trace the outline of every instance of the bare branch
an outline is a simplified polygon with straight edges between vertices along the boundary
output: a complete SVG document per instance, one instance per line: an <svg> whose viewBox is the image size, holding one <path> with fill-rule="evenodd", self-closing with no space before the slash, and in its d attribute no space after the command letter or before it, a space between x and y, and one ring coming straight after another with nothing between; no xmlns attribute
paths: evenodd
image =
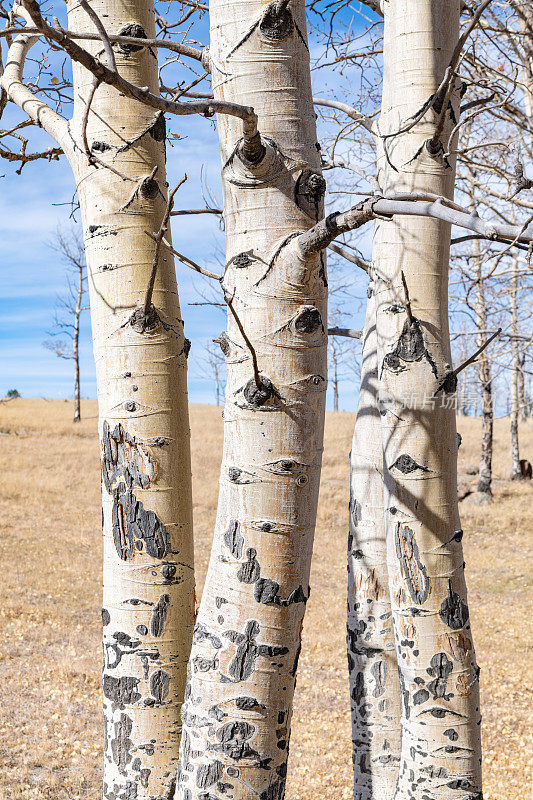
<svg viewBox="0 0 533 800"><path fill-rule="evenodd" d="M202 209L184 209L171 212L171 216L196 215L203 214L207 214L222 215L223 211L220 209L207 207Z"/></svg>
<svg viewBox="0 0 533 800"><path fill-rule="evenodd" d="M182 179L179 181L169 194L167 204L158 233L150 237L154 239L156 245L152 265L151 272L148 283L143 308L143 313L145 318L149 317L149 312L151 308L153 292L159 257L159 252L163 238L168 228L169 217L172 209L175 195L179 188L184 184L187 179L187 175L185 173Z"/></svg>
<svg viewBox="0 0 533 800"><path fill-rule="evenodd" d="M371 267L370 263L360 258L354 254L342 247L337 244L332 242L328 248L348 261L354 264L363 270L368 273Z"/></svg>
<svg viewBox="0 0 533 800"><path fill-rule="evenodd" d="M404 271L402 269L401 274L402 285L403 285L405 296L405 309L409 324L413 324L413 317L410 298Z"/></svg>
<svg viewBox="0 0 533 800"><path fill-rule="evenodd" d="M244 328L233 306L233 302L235 295L235 288L231 298L224 288L224 298L232 315L234 318L240 332L251 354L254 374L254 378L256 385L259 390L263 389L263 384L258 367L257 356L254 348L244 329Z"/></svg>
<svg viewBox="0 0 533 800"><path fill-rule="evenodd" d="M338 336L351 338L360 340L362 337L362 331L346 328L336 327L328 328L328 336Z"/></svg>
<svg viewBox="0 0 533 800"><path fill-rule="evenodd" d="M136 86L125 79L116 71L111 69L74 42L62 28L54 28L45 21L36 0L21 0L36 27L51 41L63 48L72 59L83 66L102 82L112 86L126 95L158 110L179 115L200 114L209 117L216 113L227 114L241 119L243 123L243 141L250 144L251 150L256 151L259 135L257 127L257 115L252 107L216 100L200 100L183 103L172 100L167 100L150 92L149 88Z"/></svg>
<svg viewBox="0 0 533 800"><path fill-rule="evenodd" d="M347 104L333 100L313 97L313 104L326 107L341 111L349 117L360 124L364 128L371 133L373 132L372 127L373 124L371 119Z"/></svg>

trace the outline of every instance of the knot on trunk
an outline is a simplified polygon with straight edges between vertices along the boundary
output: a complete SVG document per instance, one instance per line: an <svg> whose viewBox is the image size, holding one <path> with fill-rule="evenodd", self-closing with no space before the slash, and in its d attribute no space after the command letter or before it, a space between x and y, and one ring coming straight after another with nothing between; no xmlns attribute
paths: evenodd
<svg viewBox="0 0 533 800"><path fill-rule="evenodd" d="M294 23L292 15L290 11L287 7L288 3L281 0L276 0L266 8L259 26L260 31L263 37L270 41L277 42L283 41L292 35L294 28Z"/></svg>
<svg viewBox="0 0 533 800"><path fill-rule="evenodd" d="M273 397L279 397L279 396L271 380L265 376L259 375L259 384L255 378L251 378L244 387L243 393L246 400L250 405L257 408L262 406Z"/></svg>
<svg viewBox="0 0 533 800"><path fill-rule="evenodd" d="M117 34L119 36L141 39L147 39L146 33L143 28L139 23L131 22L120 28ZM118 48L125 56L129 56L133 52L137 52L144 48L140 45L122 43L118 43Z"/></svg>
<svg viewBox="0 0 533 800"><path fill-rule="evenodd" d="M274 140L258 133L248 139L241 138L237 143L233 152L223 167L223 177L231 183L241 188L253 188L270 184L286 169L287 160L279 149Z"/></svg>
<svg viewBox="0 0 533 800"><path fill-rule="evenodd" d="M164 115L161 111L161 113L157 115L153 124L149 130L149 134L155 141L160 142L165 141L166 135L166 120Z"/></svg>
<svg viewBox="0 0 533 800"><path fill-rule="evenodd" d="M297 180L295 188L295 202L297 206L309 216L316 220L321 216L322 203L326 190L326 181L320 173L309 170L304 170Z"/></svg>
<svg viewBox="0 0 533 800"><path fill-rule="evenodd" d="M297 333L304 334L310 334L321 328L323 329L321 313L316 307L309 305L304 305L294 320L294 327Z"/></svg>
<svg viewBox="0 0 533 800"><path fill-rule="evenodd" d="M141 181L139 190L141 195L144 199L153 199L158 195L159 187L157 181L153 177L149 176Z"/></svg>
<svg viewBox="0 0 533 800"><path fill-rule="evenodd" d="M161 321L157 311L152 304L146 314L143 307L139 307L134 310L129 319L130 326L138 333L150 333L155 331L159 328Z"/></svg>

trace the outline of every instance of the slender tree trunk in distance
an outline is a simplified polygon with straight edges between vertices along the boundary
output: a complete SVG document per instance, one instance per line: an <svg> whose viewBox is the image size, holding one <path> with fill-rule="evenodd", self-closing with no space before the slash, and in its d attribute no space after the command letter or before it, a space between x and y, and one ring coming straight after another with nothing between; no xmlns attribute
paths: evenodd
<svg viewBox="0 0 533 800"><path fill-rule="evenodd" d="M378 367L382 394L388 398L382 419L388 570L402 702L401 762L394 800L481 798L481 765L478 676L468 616L457 492L457 442L454 395L456 382L452 379L447 296L450 228L445 224L422 217L377 223L373 259L376 280ZM384 86L379 132L383 135L400 130L437 91L458 40L460 0L396 0L384 4ZM439 149L425 144L433 137L440 108L438 101L410 131L383 140L378 165L378 180L384 192L423 191L453 197L454 165L443 161ZM449 112L441 139L446 143L453 124Z"/></svg>
<svg viewBox="0 0 533 800"><path fill-rule="evenodd" d="M83 286L83 264L78 265L79 273L77 300L74 316L73 358L75 370L74 393L74 413L73 422L81 421L80 379L79 344L81 305L84 291Z"/></svg>
<svg viewBox="0 0 533 800"><path fill-rule="evenodd" d="M492 393L492 377L490 363L486 349L478 356L478 372L481 391L482 421L481 446L478 485L478 492L491 494L492 474L493 440L494 416ZM487 310L481 258L477 257L475 309L476 313L476 323L479 333L477 337L478 348L482 346L486 338L483 332L487 330ZM479 243L474 241L474 249L479 252Z"/></svg>
<svg viewBox="0 0 533 800"><path fill-rule="evenodd" d="M378 373L374 286L371 281L363 339L360 394L350 456L350 481L347 618L347 649L351 706L354 782L354 800L390 800L394 794L398 775L400 756L400 693L387 572L383 472L383 454L381 442L381 422L378 407Z"/></svg>
<svg viewBox="0 0 533 800"><path fill-rule="evenodd" d="M512 361L511 384L511 418L510 425L511 447L511 473L513 479L521 479L519 444L519 432L518 428L519 414L518 382L520 369L519 358L519 344L517 338L511 339ZM515 336L518 334L518 258L513 254L512 259L512 271L510 300L511 322L511 334Z"/></svg>
<svg viewBox="0 0 533 800"><path fill-rule="evenodd" d="M335 342L332 348L331 347L333 366L333 376L334 410L336 413L339 409L339 395L338 386L339 382L338 375L338 357Z"/></svg>
<svg viewBox="0 0 533 800"><path fill-rule="evenodd" d="M164 119L106 85L97 87L88 116L87 141L91 151L131 180L124 180L108 169L90 166L83 139L83 121L94 78L77 64L73 64L74 114L69 124L30 93L20 80L25 54L35 39L21 34L11 48L2 82L10 97L59 141L74 171L83 222L98 389L99 425L102 449L104 575L103 580L103 685L105 728L103 800L152 800L167 797L173 788L180 733L180 716L194 616L194 590L191 486L185 345L172 257L165 249L160 250L152 306L146 316L142 311L156 246L145 231L158 232L166 207ZM154 3L135 0L94 0L92 6L109 31L155 36ZM157 63L150 50L118 45L114 48L119 71L134 83L158 91ZM78 2L67 3L70 29L94 33L95 26ZM94 54L103 48L100 41L86 43Z"/></svg>
<svg viewBox="0 0 533 800"><path fill-rule="evenodd" d="M258 115L263 147L250 158L240 148L242 129L237 120L220 115L218 119L224 193L224 214L227 245L226 291L240 324L230 313L227 332L220 337L227 361L226 403L224 410L224 446L218 510L211 558L195 629L190 668L176 797L180 800L204 800L228 794L234 800L280 800L284 796L294 688L305 606L309 593L309 574L322 458L327 359L327 290L324 256L301 254L295 234L310 227L322 214L323 182L317 145L303 0L266 5L259 0L215 0L210 4L212 81L215 98L248 103ZM255 375L250 349L239 329L239 323L255 350L260 375Z"/></svg>
<svg viewBox="0 0 533 800"><path fill-rule="evenodd" d="M530 410L529 399L526 393L525 384L524 366L525 364L525 354L524 352L519 356L518 381L518 394L519 416L520 421L525 422L530 414Z"/></svg>

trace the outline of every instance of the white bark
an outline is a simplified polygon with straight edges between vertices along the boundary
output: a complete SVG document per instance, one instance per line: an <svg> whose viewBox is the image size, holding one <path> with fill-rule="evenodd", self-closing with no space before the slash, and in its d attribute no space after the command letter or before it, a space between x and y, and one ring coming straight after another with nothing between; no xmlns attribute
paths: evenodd
<svg viewBox="0 0 533 800"><path fill-rule="evenodd" d="M177 796L181 800L216 798L279 800L284 797L293 695L303 616L309 592L309 574L321 464L326 380L327 326L325 259L320 254L303 256L293 235L310 227L322 213L323 180L320 176L303 1L266 6L259 0L238 3L216 0L211 3L211 63L215 98L231 102L237 99L255 108L266 151L252 165L239 157L240 128L233 118L218 117L224 187L224 214L227 242L226 291L257 356L260 378L257 386L250 350L231 314L227 333L221 337L227 360L224 446L219 502L211 559L195 630L186 703Z"/></svg>
<svg viewBox="0 0 533 800"><path fill-rule="evenodd" d="M354 800L390 800L394 793L398 775L400 756L400 693L388 582L386 552L381 424L378 406L378 373L374 287L371 281L364 330L359 401L350 457L350 486L348 564L347 641L352 723L354 782Z"/></svg>
<svg viewBox="0 0 533 800"><path fill-rule="evenodd" d="M480 461L479 465L478 491L491 495L492 473L493 439L494 416L492 394L492 373L487 351L485 349L477 358L477 366L481 392L482 423ZM487 305L479 243L474 242L474 253L476 253L476 279L475 300L476 326L478 330L477 343L480 348L486 339L483 331L487 330Z"/></svg>
<svg viewBox="0 0 533 800"><path fill-rule="evenodd" d="M449 402L456 386L451 374L447 297L450 228L436 220L399 218L377 224L373 266L379 278L377 297L377 329L381 401L385 403L382 430L386 493L385 504L389 579L402 699L402 739L401 762L395 798L418 800L425 798L481 798L478 677L467 610L456 480L457 446L454 403ZM384 83L380 134L400 130L440 85L458 39L459 0L397 0L384 4ZM386 192L428 192L452 198L455 165L445 163L437 152L432 154L424 143L433 136L439 110L431 108L409 132L385 140L379 158L379 182ZM443 135L445 142L452 125L449 112ZM410 308L402 280L403 271L410 296Z"/></svg>
<svg viewBox="0 0 533 800"><path fill-rule="evenodd" d="M94 77L74 63L74 117L68 124L30 94L21 81L22 63L32 40L22 35L11 49L3 82L9 96L56 138L67 154L75 176L84 230L98 390L99 422L102 448L104 572L103 620L105 745L103 795L106 800L160 798L172 791L180 731L180 715L194 615L194 590L191 486L186 378L186 351L172 257L164 248L160 253L152 306L147 318L141 311L151 270L155 244L145 232L158 231L166 206L164 119L154 122L154 112L106 84L96 89L88 118L87 141L93 154L129 178L125 180L106 168L91 166L84 149L82 122ZM154 7L141 0L96 0L91 5L111 32L140 25L148 37L154 37ZM134 83L158 92L157 62L149 50L116 45L114 52L119 71ZM94 33L94 24L76 1L68 5L70 28ZM102 51L102 42L90 42L87 47L94 53Z"/></svg>
<svg viewBox="0 0 533 800"><path fill-rule="evenodd" d="M511 415L510 424L511 446L511 470L513 479L521 478L521 473L519 447L519 407L518 386L520 366L519 343L517 338L518 332L518 294L519 290L518 269L518 258L513 253L512 260L512 269L510 299L511 325L511 333L513 337L511 341L512 362L511 379Z"/></svg>

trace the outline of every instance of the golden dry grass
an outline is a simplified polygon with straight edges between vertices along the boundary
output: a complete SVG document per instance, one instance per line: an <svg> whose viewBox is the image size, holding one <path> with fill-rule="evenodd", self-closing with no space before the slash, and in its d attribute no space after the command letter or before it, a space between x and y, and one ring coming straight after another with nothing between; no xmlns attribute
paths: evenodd
<svg viewBox="0 0 533 800"><path fill-rule="evenodd" d="M0 800L98 800L102 733L100 710L100 525L98 444L96 436L96 403L84 401L80 425L71 424L72 404L60 401L18 400L0 406L1 457L0 512L2 582L0 607L3 635L0 644ZM530 797L532 736L528 726L528 693L532 684L530 643L533 593L530 579L533 520L533 484L513 484L497 480L494 505L462 507L472 623L481 670L486 800L525 800ZM345 556L347 501L347 459L353 423L352 414L328 414L323 478L312 579L313 591L308 608L298 682L287 800L337 800L351 797L350 739L344 650ZM220 409L193 405L191 412L198 573L200 585L206 566L216 505L218 458L222 433ZM478 420L459 420L463 443L460 452L460 466L477 463ZM495 473L503 477L508 469L508 421L500 420L496 427ZM533 425L522 428L523 453L533 459Z"/></svg>

